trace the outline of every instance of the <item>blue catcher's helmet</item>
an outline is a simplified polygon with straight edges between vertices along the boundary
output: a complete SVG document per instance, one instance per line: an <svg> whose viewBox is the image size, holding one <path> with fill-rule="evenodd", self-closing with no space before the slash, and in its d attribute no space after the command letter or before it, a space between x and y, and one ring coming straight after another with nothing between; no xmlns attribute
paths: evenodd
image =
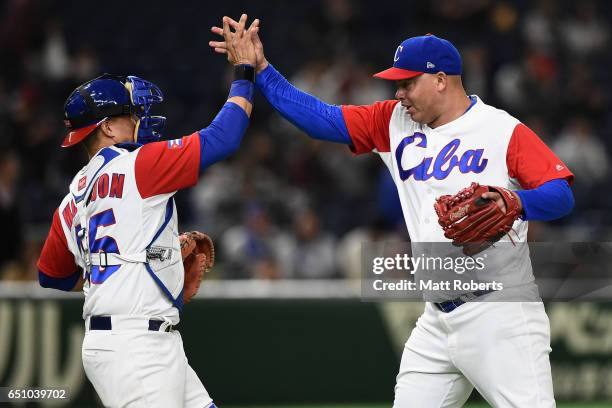
<svg viewBox="0 0 612 408"><path fill-rule="evenodd" d="M143 144L159 140L166 118L159 116L150 116L151 104L163 102L163 95L160 89L152 83L135 76L117 76L105 74L83 84L73 91L66 101L64 109L65 117L65 124L69 131L61 147L70 147L80 142L85 138L109 117L123 115L135 115L138 119L135 130L134 141Z"/></svg>

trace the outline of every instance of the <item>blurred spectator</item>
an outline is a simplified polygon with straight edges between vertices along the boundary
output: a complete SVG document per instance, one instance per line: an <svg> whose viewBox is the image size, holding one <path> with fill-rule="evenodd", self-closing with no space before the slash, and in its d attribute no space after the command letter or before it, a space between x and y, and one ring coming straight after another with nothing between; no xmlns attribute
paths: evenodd
<svg viewBox="0 0 612 408"><path fill-rule="evenodd" d="M99 71L99 64L94 51L86 46L78 50L73 59L72 64L72 72L75 80L80 83L87 81L95 77Z"/></svg>
<svg viewBox="0 0 612 408"><path fill-rule="evenodd" d="M563 39L569 51L575 56L586 56L594 52L601 51L608 41L609 35L609 24L602 18L596 2L587 0L573 3L575 8L574 12L570 13L567 19L563 22L561 31Z"/></svg>
<svg viewBox="0 0 612 408"><path fill-rule="evenodd" d="M344 66L346 78L341 103L345 104L360 105L367 105L377 101L392 99L394 98L394 90L389 86L389 82L380 80L372 80L372 72L375 72L374 68L370 65L359 62L352 61L348 61L348 65Z"/></svg>
<svg viewBox="0 0 612 408"><path fill-rule="evenodd" d="M488 85L488 53L485 47L479 44L475 44L464 49L462 58L463 60L463 74L462 81L468 94L474 94L485 100L487 99Z"/></svg>
<svg viewBox="0 0 612 408"><path fill-rule="evenodd" d="M600 119L608 112L609 92L605 92L601 86L601 82L595 80L593 72L589 64L578 61L574 61L568 64L569 72L566 87L566 91L563 100L563 110L577 114L593 118Z"/></svg>
<svg viewBox="0 0 612 408"><path fill-rule="evenodd" d="M493 79L493 87L494 93L502 105L515 112L520 110L528 98L526 87L524 84L526 76L522 60L502 65L496 72Z"/></svg>
<svg viewBox="0 0 612 408"><path fill-rule="evenodd" d="M307 7L306 13L302 17L299 29L299 38L305 48L311 48L315 54L317 48L321 54L327 53L334 55L345 53L349 50L354 40L360 38L363 34L361 30L360 17L358 6L361 3L351 0L324 0L316 7Z"/></svg>
<svg viewBox="0 0 612 408"><path fill-rule="evenodd" d="M291 271L291 277L301 279L307 278L314 279L334 278L340 277L336 267L336 241L334 237L321 229L319 217L312 210L305 210L296 216L294 222L294 228L296 239L296 248L293 255Z"/></svg>
<svg viewBox="0 0 612 408"><path fill-rule="evenodd" d="M555 0L538 0L532 9L527 11L525 17L522 22L522 32L529 45L529 47L535 51L547 54L551 54L556 51L558 39L558 9Z"/></svg>
<svg viewBox="0 0 612 408"><path fill-rule="evenodd" d="M571 221L575 224L582 224L580 229L581 235L576 231L573 238L579 240L597 239L595 234L591 230L590 223L597 230L608 221L603 217L609 213L609 204L604 203L597 199L600 195L602 184L606 181L610 168L610 161L605 146L594 132L592 125L586 118L577 117L569 120L558 139L551 147L575 174L575 180L572 187L576 198L576 203ZM601 209L602 206L607 209Z"/></svg>
<svg viewBox="0 0 612 408"><path fill-rule="evenodd" d="M486 36L487 45L491 54L491 59L494 67L500 66L506 63L519 60L521 56L523 44L519 31L519 13L515 4L503 1L494 3L489 15L489 31Z"/></svg>
<svg viewBox="0 0 612 408"><path fill-rule="evenodd" d="M213 236L232 225L236 220L228 220L228 210L232 215L239 211L240 207L236 201L240 194L242 179L242 175L239 170L229 162L221 162L213 166L202 175L199 182L191 191L192 195L191 200L195 213L198 214L198 219L193 222L196 227L206 231Z"/></svg>
<svg viewBox="0 0 612 408"><path fill-rule="evenodd" d="M295 250L295 243L290 235L282 232L272 221L266 210L260 206L254 204L247 207L244 219L244 223L230 228L221 236L221 248L224 259L228 262L223 278L251 278L268 279L287 278L288 271L291 270L293 254Z"/></svg>
<svg viewBox="0 0 612 408"><path fill-rule="evenodd" d="M572 170L576 176L576 182L584 186L589 187L601 182L605 179L609 171L610 164L608 156L604 145L593 131L592 125L586 118L580 117L571 119L561 133L557 141L553 144L552 148L555 152Z"/></svg>
<svg viewBox="0 0 612 408"><path fill-rule="evenodd" d="M323 60L315 60L308 63L293 76L290 78L290 82L300 89L308 93L315 95L322 100L330 104L339 104L341 97L340 90L343 85L342 68L337 66L331 65Z"/></svg>
<svg viewBox="0 0 612 408"><path fill-rule="evenodd" d="M43 73L47 78L54 80L61 80L67 77L70 73L70 67L71 63L63 33L58 21L50 21L46 28L45 43L43 47L42 61L41 62Z"/></svg>

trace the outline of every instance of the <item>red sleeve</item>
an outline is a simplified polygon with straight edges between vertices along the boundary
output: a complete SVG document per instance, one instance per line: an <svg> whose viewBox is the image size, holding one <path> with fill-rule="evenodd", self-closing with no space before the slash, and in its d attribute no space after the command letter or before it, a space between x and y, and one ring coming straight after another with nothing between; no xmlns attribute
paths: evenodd
<svg viewBox="0 0 612 408"><path fill-rule="evenodd" d="M346 126L352 141L352 145L351 150L356 154L360 154L370 152L374 149L380 152L390 152L389 129L389 123L393 110L399 101L395 100L389 100L387 101L377 102L371 105L358 106L350 105L344 105L341 107Z"/></svg>
<svg viewBox="0 0 612 408"><path fill-rule="evenodd" d="M200 164L200 142L199 133L195 132L191 135L173 140L156 142L147 144L139 150L135 165L135 177L138 189L144 199L155 195L169 193L195 185L198 179Z"/></svg>
<svg viewBox="0 0 612 408"><path fill-rule="evenodd" d="M573 181L574 175L567 167L545 144L530 128L523 124L518 124L514 130L507 151L507 166L510 177L518 180L522 188L527 189L534 189L546 182L555 179L566 179L570 185Z"/></svg>
<svg viewBox="0 0 612 408"><path fill-rule="evenodd" d="M69 251L66 238L63 230L59 216L59 212L57 209L53 216L52 224L37 264L38 269L48 276L55 278L63 278L71 276L77 271L78 267L75 263L74 255Z"/></svg>

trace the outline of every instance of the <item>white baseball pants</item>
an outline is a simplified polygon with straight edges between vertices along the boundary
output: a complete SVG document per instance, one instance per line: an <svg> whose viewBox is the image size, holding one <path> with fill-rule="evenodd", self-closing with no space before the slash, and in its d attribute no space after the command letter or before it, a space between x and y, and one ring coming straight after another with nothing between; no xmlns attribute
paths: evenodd
<svg viewBox="0 0 612 408"><path fill-rule="evenodd" d="M90 330L87 326L82 348L82 354L84 369L105 407L148 408L154 407L203 408L214 406L208 393L197 375L188 363L184 352L182 340L178 331L148 331L148 319L130 319L121 321L113 316L113 330Z"/></svg>
<svg viewBox="0 0 612 408"><path fill-rule="evenodd" d="M555 407L550 362L550 325L542 303L534 302L469 302L448 313L441 312L433 303L427 303L423 314L419 319L405 346L395 389L394 408L439 408L462 407L475 387L492 407L543 408Z"/></svg>

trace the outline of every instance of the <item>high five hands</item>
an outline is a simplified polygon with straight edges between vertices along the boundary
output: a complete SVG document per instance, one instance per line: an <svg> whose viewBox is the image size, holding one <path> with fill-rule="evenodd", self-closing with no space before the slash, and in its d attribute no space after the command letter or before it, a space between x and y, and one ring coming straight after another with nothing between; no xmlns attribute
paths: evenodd
<svg viewBox="0 0 612 408"><path fill-rule="evenodd" d="M247 14L242 14L238 22L229 17L224 16L222 20L222 28L214 26L211 28L211 32L223 37L223 41L210 41L209 45L216 52L222 54L226 54L229 62L234 65L243 64L249 64L254 66L257 73L265 69L268 65L264 52L263 45L258 35L259 27L259 19L254 20L245 32L245 26L247 19ZM231 29L235 30L232 33Z"/></svg>

